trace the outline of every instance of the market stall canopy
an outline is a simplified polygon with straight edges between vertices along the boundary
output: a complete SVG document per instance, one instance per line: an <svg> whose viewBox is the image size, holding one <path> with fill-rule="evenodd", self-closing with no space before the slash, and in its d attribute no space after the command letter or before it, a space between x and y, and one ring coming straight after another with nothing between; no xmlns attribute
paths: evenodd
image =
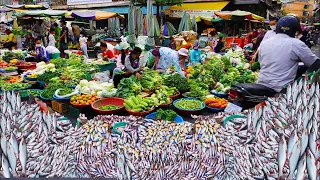
<svg viewBox="0 0 320 180"><path fill-rule="evenodd" d="M186 11L191 17L195 16L199 20L198 16L199 17L209 18L213 19L215 10L216 11L220 11L230 2L228 1L223 1L219 2L215 2L195 3L184 3L180 5L182 6L176 5L169 7L171 8L166 9L165 14L170 16L171 17L180 18L182 17L184 13L182 12Z"/></svg>
<svg viewBox="0 0 320 180"><path fill-rule="evenodd" d="M113 12L99 11L76 11L72 12L72 14L73 17L84 18L90 20L101 20L110 18L115 17L119 17L123 18L124 17L118 14Z"/></svg>
<svg viewBox="0 0 320 180"><path fill-rule="evenodd" d="M108 7L100 9L101 11L114 12L120 14L128 14L129 10L129 6L122 6L120 7ZM139 7L141 6L136 6L139 8L141 8L142 12L142 14L147 14L147 7L145 6ZM156 15L157 9L156 11L157 6L153 5L152 7L154 15L155 13ZM161 7L164 11L165 10L171 6L163 6Z"/></svg>
<svg viewBox="0 0 320 180"><path fill-rule="evenodd" d="M45 9L49 8L47 7L42 4L39 4L35 5L6 5L6 7L14 9Z"/></svg>
<svg viewBox="0 0 320 180"><path fill-rule="evenodd" d="M68 11L52 10L30 10L28 11L21 11L20 13L16 13L15 15L20 17L27 16L36 16L40 17L47 16L66 16L71 14L72 13Z"/></svg>
<svg viewBox="0 0 320 180"><path fill-rule="evenodd" d="M251 12L236 10L237 11L233 11L229 12L231 11L214 12L215 15L223 19L227 20L231 20L233 16L236 17L243 17L247 19L252 20L264 21L264 18L255 14L251 13Z"/></svg>
<svg viewBox="0 0 320 180"><path fill-rule="evenodd" d="M12 11L11 9L4 7L0 7L0 13L4 13Z"/></svg>

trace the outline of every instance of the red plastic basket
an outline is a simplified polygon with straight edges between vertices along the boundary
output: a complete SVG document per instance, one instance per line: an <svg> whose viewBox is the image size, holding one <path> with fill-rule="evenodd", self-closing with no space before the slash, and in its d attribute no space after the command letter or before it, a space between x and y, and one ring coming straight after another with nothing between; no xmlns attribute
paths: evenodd
<svg viewBox="0 0 320 180"><path fill-rule="evenodd" d="M177 94L169 97L173 100L175 100L180 97L180 92L178 92L178 94Z"/></svg>
<svg viewBox="0 0 320 180"><path fill-rule="evenodd" d="M170 106L172 104L173 100L171 99L170 98L170 102L166 104L162 104L158 106L161 108L166 108Z"/></svg>
<svg viewBox="0 0 320 180"><path fill-rule="evenodd" d="M95 110L94 111L98 113L99 114L107 115L110 114L115 114L120 112L124 110L124 99L120 98L116 98L112 97L113 98L106 98L98 100L92 103L91 107ZM116 110L102 110L99 108L106 105L113 105L122 107Z"/></svg>

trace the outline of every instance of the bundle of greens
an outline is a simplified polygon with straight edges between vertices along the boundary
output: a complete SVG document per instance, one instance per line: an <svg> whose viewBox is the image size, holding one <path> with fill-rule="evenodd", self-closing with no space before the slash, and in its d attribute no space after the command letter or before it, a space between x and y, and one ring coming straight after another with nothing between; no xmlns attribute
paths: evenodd
<svg viewBox="0 0 320 180"><path fill-rule="evenodd" d="M190 87L190 91L186 96L194 98L202 99L209 94L208 93L209 88L205 83L194 81L196 80L189 80Z"/></svg>
<svg viewBox="0 0 320 180"><path fill-rule="evenodd" d="M51 99L55 93L56 90L62 88L66 87L65 86L59 83L51 83L46 87L45 88L41 95L44 98Z"/></svg>
<svg viewBox="0 0 320 180"><path fill-rule="evenodd" d="M173 122L177 115L177 113L176 112L171 110L166 110L161 109L157 110L157 112L156 119L160 119L168 121Z"/></svg>
<svg viewBox="0 0 320 180"><path fill-rule="evenodd" d="M38 81L49 82L50 80L51 79L55 77L58 77L59 75L59 73L55 71L55 72L50 71L42 74L39 74L37 78Z"/></svg>
<svg viewBox="0 0 320 180"><path fill-rule="evenodd" d="M140 83L135 76L131 76L130 78L125 78L121 80L117 88L118 88L117 90L116 97L126 98L131 96L135 96L141 93L142 89L142 87Z"/></svg>
<svg viewBox="0 0 320 180"><path fill-rule="evenodd" d="M151 70L146 70L142 75L142 77L140 81L142 87L146 89L151 90L157 89L161 86L163 82L162 78L157 71Z"/></svg>
<svg viewBox="0 0 320 180"><path fill-rule="evenodd" d="M257 60L257 62L254 62L251 67L251 70L254 71L260 70L260 64Z"/></svg>
<svg viewBox="0 0 320 180"><path fill-rule="evenodd" d="M181 76L180 74L176 73L172 75L166 77L164 81L166 86L171 87L175 87L181 92L185 92L189 90L190 88L188 84L187 79Z"/></svg>

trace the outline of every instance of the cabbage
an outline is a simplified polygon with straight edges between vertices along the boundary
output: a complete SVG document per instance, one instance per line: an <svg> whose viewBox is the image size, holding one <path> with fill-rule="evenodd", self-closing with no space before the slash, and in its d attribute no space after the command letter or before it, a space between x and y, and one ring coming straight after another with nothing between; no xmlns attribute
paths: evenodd
<svg viewBox="0 0 320 180"><path fill-rule="evenodd" d="M81 91L81 92L86 94L90 94L91 91L89 87L85 87L87 88L83 88Z"/></svg>
<svg viewBox="0 0 320 180"><path fill-rule="evenodd" d="M103 91L100 91L98 92L97 93L98 98L103 98Z"/></svg>
<svg viewBox="0 0 320 180"><path fill-rule="evenodd" d="M37 63L36 66L37 68L42 66L46 65L46 63L42 61L42 62Z"/></svg>
<svg viewBox="0 0 320 180"><path fill-rule="evenodd" d="M88 86L89 84L90 83L86 80L81 80L79 84L81 87Z"/></svg>
<svg viewBox="0 0 320 180"><path fill-rule="evenodd" d="M46 66L46 67L50 69L56 68L55 67L55 65L51 63Z"/></svg>
<svg viewBox="0 0 320 180"><path fill-rule="evenodd" d="M109 90L113 88L114 87L113 83L112 83L104 82L106 83L102 83L101 86L104 87L104 88Z"/></svg>
<svg viewBox="0 0 320 180"><path fill-rule="evenodd" d="M112 89L105 91L102 92L102 96L105 97L114 97L117 91L117 89L113 88Z"/></svg>

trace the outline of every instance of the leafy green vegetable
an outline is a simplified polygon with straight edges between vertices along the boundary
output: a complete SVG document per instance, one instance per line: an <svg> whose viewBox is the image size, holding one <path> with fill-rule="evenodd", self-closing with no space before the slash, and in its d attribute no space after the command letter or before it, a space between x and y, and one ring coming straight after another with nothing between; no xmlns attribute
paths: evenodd
<svg viewBox="0 0 320 180"><path fill-rule="evenodd" d="M171 110L166 110L161 109L157 110L157 112L156 119L160 119L168 121L172 121L170 122L174 121L175 117L176 119L177 114L176 112Z"/></svg>
<svg viewBox="0 0 320 180"><path fill-rule="evenodd" d="M0 88L1 86L2 90L14 90L28 87L30 85L27 83L19 83L21 82L10 83L2 81L0 83Z"/></svg>
<svg viewBox="0 0 320 180"><path fill-rule="evenodd" d="M37 79L38 81L49 82L49 80L55 77L58 77L59 75L59 73L57 72L48 71L48 72L41 74L38 75Z"/></svg>
<svg viewBox="0 0 320 180"><path fill-rule="evenodd" d="M260 64L257 60L257 62L253 63L251 67L252 72L253 71L256 71L260 69Z"/></svg>
<svg viewBox="0 0 320 180"><path fill-rule="evenodd" d="M157 71L151 70L147 70L142 74L142 78L141 78L140 82L143 88L150 90L153 90L160 87L161 86L163 82L162 78Z"/></svg>
<svg viewBox="0 0 320 180"><path fill-rule="evenodd" d="M201 82L198 82L194 80L189 80L190 88L190 93L187 94L188 97L203 99L206 95L208 95L209 91L208 93L209 86Z"/></svg>
<svg viewBox="0 0 320 180"><path fill-rule="evenodd" d="M45 88L41 95L42 95L42 97L50 99L54 97L53 96L56 90L62 88L66 87L65 86L59 83L49 83L47 87L45 87Z"/></svg>
<svg viewBox="0 0 320 180"><path fill-rule="evenodd" d="M166 77L164 81L166 86L171 87L176 87L180 92L184 92L189 90L190 88L188 84L187 79L181 76L180 74L176 73L172 75L170 75L167 77Z"/></svg>
<svg viewBox="0 0 320 180"><path fill-rule="evenodd" d="M59 96L63 96L71 93L74 92L74 89L68 88L69 87L65 87L61 89L58 94Z"/></svg>
<svg viewBox="0 0 320 180"><path fill-rule="evenodd" d="M117 88L116 98L117 97L126 98L131 96L135 96L141 93L142 89L142 87L140 83L135 76L131 76L130 78L125 78L121 80Z"/></svg>

